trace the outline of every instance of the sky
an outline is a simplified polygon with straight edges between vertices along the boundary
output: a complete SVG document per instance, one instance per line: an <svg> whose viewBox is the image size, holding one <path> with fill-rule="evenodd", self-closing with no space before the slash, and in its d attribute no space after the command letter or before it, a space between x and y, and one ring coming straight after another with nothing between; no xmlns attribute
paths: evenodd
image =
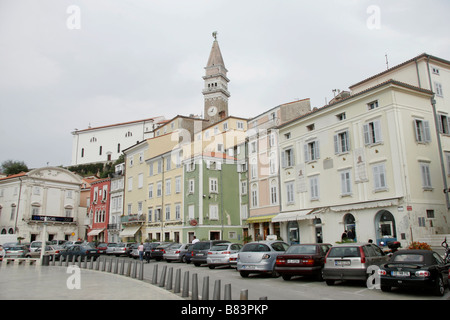
<svg viewBox="0 0 450 320"><path fill-rule="evenodd" d="M317 1L285 0L10 0L0 0L0 164L6 160L23 161L30 168L71 164L73 130L94 127L160 116L170 119L177 115L203 114L203 76L213 41L212 32L217 31L217 36L230 81L229 114L238 117L251 118L278 105L310 97L312 107L321 107L333 98L333 89L348 90L349 86L387 69L386 54L389 68L425 52L450 61L450 18L450 0L325 0Z"/></svg>

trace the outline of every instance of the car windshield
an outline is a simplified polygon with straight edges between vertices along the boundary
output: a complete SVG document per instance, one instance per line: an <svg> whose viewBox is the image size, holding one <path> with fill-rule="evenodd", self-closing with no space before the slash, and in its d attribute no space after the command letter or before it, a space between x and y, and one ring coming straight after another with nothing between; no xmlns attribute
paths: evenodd
<svg viewBox="0 0 450 320"><path fill-rule="evenodd" d="M208 242L198 242L194 244L193 250L205 250L210 248L210 243Z"/></svg>
<svg viewBox="0 0 450 320"><path fill-rule="evenodd" d="M400 254L396 256L395 256L393 261L396 262L411 262L416 263L420 262L420 263L424 261L424 256L419 254Z"/></svg>
<svg viewBox="0 0 450 320"><path fill-rule="evenodd" d="M14 250L12 251L19 250L23 250L23 247L13 246L15 247L10 247L6 249L9 250Z"/></svg>
<svg viewBox="0 0 450 320"><path fill-rule="evenodd" d="M316 252L316 247L312 245L302 245L298 246L290 246L286 252L288 254L315 254Z"/></svg>
<svg viewBox="0 0 450 320"><path fill-rule="evenodd" d="M170 249L178 249L183 245L181 244L175 244L171 246Z"/></svg>
<svg viewBox="0 0 450 320"><path fill-rule="evenodd" d="M246 245L245 245L242 250L242 252L266 252L271 251L269 247L267 245L260 243L251 243Z"/></svg>
<svg viewBox="0 0 450 320"><path fill-rule="evenodd" d="M215 245L211 247L211 251L222 251L227 250L228 246L227 244L222 244L218 245Z"/></svg>
<svg viewBox="0 0 450 320"><path fill-rule="evenodd" d="M360 252L359 247L334 247L330 249L328 256L329 257L360 257Z"/></svg>

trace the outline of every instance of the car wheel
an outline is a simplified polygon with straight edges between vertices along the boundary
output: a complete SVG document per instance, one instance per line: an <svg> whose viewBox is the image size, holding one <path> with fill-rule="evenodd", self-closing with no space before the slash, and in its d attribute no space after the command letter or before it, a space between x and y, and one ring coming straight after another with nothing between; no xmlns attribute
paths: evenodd
<svg viewBox="0 0 450 320"><path fill-rule="evenodd" d="M332 280L328 279L327 278L326 283L329 287L330 286L334 285L335 281L336 280Z"/></svg>
<svg viewBox="0 0 450 320"><path fill-rule="evenodd" d="M380 286L381 290L381 291L385 292L389 292L391 291L391 287L386 285L382 285Z"/></svg>
<svg viewBox="0 0 450 320"><path fill-rule="evenodd" d="M241 277L246 278L248 278L249 274L249 273L244 271L240 271L240 273Z"/></svg>
<svg viewBox="0 0 450 320"><path fill-rule="evenodd" d="M215 266L213 265L208 265L209 269L215 269Z"/></svg>
<svg viewBox="0 0 450 320"><path fill-rule="evenodd" d="M184 255L181 260L181 262L186 263L187 261L186 262L186 258Z"/></svg>
<svg viewBox="0 0 450 320"><path fill-rule="evenodd" d="M274 278L278 278L280 275L278 272L274 271L271 272L271 277Z"/></svg>
<svg viewBox="0 0 450 320"><path fill-rule="evenodd" d="M291 279L291 275L289 275L283 274L282 276L283 280L288 281Z"/></svg>
<svg viewBox="0 0 450 320"><path fill-rule="evenodd" d="M436 284L434 290L435 295L439 296L443 296L445 292L445 286L443 280L441 276L438 276L436 280Z"/></svg>
<svg viewBox="0 0 450 320"><path fill-rule="evenodd" d="M196 267L198 267L202 264L198 263L194 263L195 268Z"/></svg>

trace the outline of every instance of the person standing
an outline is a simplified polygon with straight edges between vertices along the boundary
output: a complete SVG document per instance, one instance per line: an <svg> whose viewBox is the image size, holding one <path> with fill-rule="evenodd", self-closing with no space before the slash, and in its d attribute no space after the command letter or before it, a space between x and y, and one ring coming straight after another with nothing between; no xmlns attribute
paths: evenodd
<svg viewBox="0 0 450 320"><path fill-rule="evenodd" d="M138 245L138 249L139 257L140 261L143 261L144 251L144 246L142 242L141 242L139 246Z"/></svg>
<svg viewBox="0 0 450 320"><path fill-rule="evenodd" d="M192 244L194 244L200 241L195 237L197 236L194 236L192 242Z"/></svg>

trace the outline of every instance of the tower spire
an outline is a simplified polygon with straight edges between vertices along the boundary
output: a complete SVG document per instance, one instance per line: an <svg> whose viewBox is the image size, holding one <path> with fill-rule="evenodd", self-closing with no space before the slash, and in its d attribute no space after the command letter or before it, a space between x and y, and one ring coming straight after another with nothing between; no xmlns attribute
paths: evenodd
<svg viewBox="0 0 450 320"><path fill-rule="evenodd" d="M227 71L217 39L217 31L213 31L212 35L214 39L208 61L205 69L204 84L204 88L202 92L204 96L204 111L205 119L209 120L211 124L219 121L228 116L228 99L231 95L228 91L228 84L229 80L227 77Z"/></svg>

